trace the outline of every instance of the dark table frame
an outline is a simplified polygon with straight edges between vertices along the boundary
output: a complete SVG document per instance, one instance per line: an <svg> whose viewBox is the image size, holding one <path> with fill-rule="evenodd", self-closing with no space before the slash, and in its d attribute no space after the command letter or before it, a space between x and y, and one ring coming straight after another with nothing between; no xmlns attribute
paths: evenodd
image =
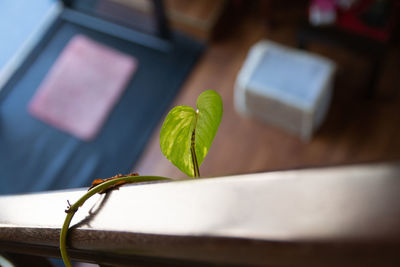
<svg viewBox="0 0 400 267"><path fill-rule="evenodd" d="M163 51L168 51L171 46L170 42L171 36L171 32L165 11L163 0L151 0L153 7L154 18L156 22L156 33L155 35L144 33L138 30L127 27L90 14L73 9L73 0L62 0L65 8L61 16L61 18L69 22L77 24L129 41Z"/></svg>

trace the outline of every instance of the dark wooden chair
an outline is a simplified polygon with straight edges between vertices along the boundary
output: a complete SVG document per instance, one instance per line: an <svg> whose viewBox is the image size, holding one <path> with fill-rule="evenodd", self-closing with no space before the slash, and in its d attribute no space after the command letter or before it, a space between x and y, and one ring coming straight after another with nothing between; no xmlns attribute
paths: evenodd
<svg viewBox="0 0 400 267"><path fill-rule="evenodd" d="M360 21L360 26L346 25L348 14L342 14L346 19L340 19L341 14L338 15L338 20L335 24L327 26L314 26L307 22L303 22L298 31L297 38L299 48L306 49L311 42L316 42L325 44L342 46L350 50L354 53L363 55L365 57L370 59L371 72L367 79L366 97L371 98L377 94L377 87L381 71L385 61L386 53L397 33L397 27L399 15L400 0L387 1L392 4L391 11L387 13L384 24L382 28L362 26L363 25Z"/></svg>

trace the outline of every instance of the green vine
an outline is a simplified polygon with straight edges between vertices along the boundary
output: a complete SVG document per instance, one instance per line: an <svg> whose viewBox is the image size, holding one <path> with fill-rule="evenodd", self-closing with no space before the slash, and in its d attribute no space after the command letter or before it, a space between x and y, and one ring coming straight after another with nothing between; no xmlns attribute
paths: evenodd
<svg viewBox="0 0 400 267"><path fill-rule="evenodd" d="M183 172L191 177L200 177L200 173L199 168L209 149L216 134L222 118L223 110L223 106L222 99L217 92L210 90L205 90L198 98L196 103L197 111L190 107L182 105L172 109L167 116L162 126L160 137L160 147L163 154L176 166ZM69 206L65 212L67 213L65 220L60 233L60 250L65 266L70 267L71 265L66 246L67 233L72 219L75 213L84 203L88 199L96 193L104 193L127 183L134 183L163 180L170 180L170 178L155 176L126 176L118 175L104 180L100 179L94 181L92 187L77 201L72 205L68 202Z"/></svg>
<svg viewBox="0 0 400 267"><path fill-rule="evenodd" d="M91 189L80 198L74 204L69 206L65 211L67 214L60 232L60 250L63 262L64 262L65 266L70 267L72 266L69 257L66 246L67 235L70 223L75 213L85 202L89 198L98 193L104 192L108 189L112 188L116 185L120 184L121 182L126 183L134 183L154 181L165 180L170 180L171 178L162 177L156 176L126 176L106 181L96 186Z"/></svg>

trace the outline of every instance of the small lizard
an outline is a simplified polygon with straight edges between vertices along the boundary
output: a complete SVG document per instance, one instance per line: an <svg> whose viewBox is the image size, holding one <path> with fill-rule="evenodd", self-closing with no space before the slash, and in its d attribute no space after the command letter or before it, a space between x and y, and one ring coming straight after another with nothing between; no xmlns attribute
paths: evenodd
<svg viewBox="0 0 400 267"><path fill-rule="evenodd" d="M92 183L88 190L88 191L95 187L96 186L110 180L113 180L119 178L131 176L139 176L139 174L137 173L131 173L127 175L118 174L110 178L102 179L94 179ZM117 189L121 186L127 184L132 183L130 182L125 180L121 180L121 181L108 187L109 188L104 189L98 193L101 194L106 193L112 190Z"/></svg>
<svg viewBox="0 0 400 267"><path fill-rule="evenodd" d="M95 179L92 183L88 190L88 191L97 186L105 182L119 178L127 177L132 176L139 176L139 174L137 173L131 173L127 175L118 174L110 178L102 179ZM102 194L103 194L115 189L117 189L121 186L126 184L133 183L126 180L122 180L118 182L112 185L111 185L104 189L97 193ZM72 206L68 200L67 199L68 206L65 212L68 213L76 212L78 208L76 208L72 209Z"/></svg>

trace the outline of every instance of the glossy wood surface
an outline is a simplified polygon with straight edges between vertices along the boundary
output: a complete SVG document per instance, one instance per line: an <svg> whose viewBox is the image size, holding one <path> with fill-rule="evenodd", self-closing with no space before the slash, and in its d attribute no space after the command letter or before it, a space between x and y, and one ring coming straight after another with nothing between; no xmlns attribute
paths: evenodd
<svg viewBox="0 0 400 267"><path fill-rule="evenodd" d="M72 223L73 227L70 238L71 255L76 259L113 264L127 264L137 261L146 264L165 262L174 265L193 263L198 264L215 263L224 264L286 266L366 266L398 266L400 259L399 252L400 246L400 164L394 163L344 167L282 171L237 176L145 184L126 186L107 195L93 197L79 209ZM20 252L50 256L58 256L58 237L68 199L71 203L86 191L76 190L0 197L0 251Z"/></svg>

